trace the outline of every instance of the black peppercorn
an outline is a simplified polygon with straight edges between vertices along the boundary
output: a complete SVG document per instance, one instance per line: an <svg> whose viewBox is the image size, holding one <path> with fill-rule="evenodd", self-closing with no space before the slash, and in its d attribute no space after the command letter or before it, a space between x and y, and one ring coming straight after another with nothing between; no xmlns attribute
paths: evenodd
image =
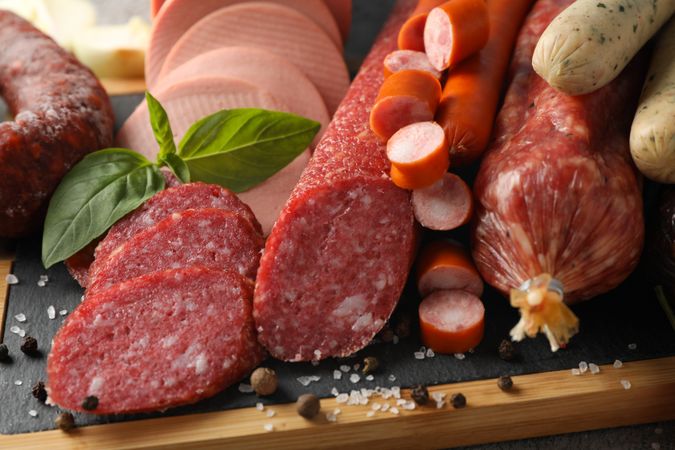
<svg viewBox="0 0 675 450"><path fill-rule="evenodd" d="M371 374L377 371L377 370L379 366L379 361L376 357L370 356L364 358L362 372L365 374Z"/></svg>
<svg viewBox="0 0 675 450"><path fill-rule="evenodd" d="M501 342L498 348L499 357L505 361L510 361L514 360L516 356L516 352L511 342L505 339L501 341Z"/></svg>
<svg viewBox="0 0 675 450"><path fill-rule="evenodd" d="M87 396L84 400L82 404L82 408L88 411L90 411L95 410L98 406L99 401L97 397L95 396Z"/></svg>
<svg viewBox="0 0 675 450"><path fill-rule="evenodd" d="M20 347L22 352L28 355L33 355L37 352L38 348L38 344L36 339L30 336L25 336Z"/></svg>
<svg viewBox="0 0 675 450"><path fill-rule="evenodd" d="M10 360L8 348L6 344L0 344L0 362L7 362Z"/></svg>
<svg viewBox="0 0 675 450"><path fill-rule="evenodd" d="M55 420L55 425L63 431L67 432L75 428L75 424L73 415L66 412L59 414Z"/></svg>
<svg viewBox="0 0 675 450"><path fill-rule="evenodd" d="M45 389L44 383L40 381L34 385L31 392L32 392L33 397L34 397L39 401L43 403L46 401L47 397L47 393Z"/></svg>
<svg viewBox="0 0 675 450"><path fill-rule="evenodd" d="M461 393L456 393L451 395L450 402L454 408L458 409L461 408L465 407L467 402L465 396Z"/></svg>
<svg viewBox="0 0 675 450"><path fill-rule="evenodd" d="M312 419L319 413L320 409L320 402L319 398L312 394L303 394L297 398L296 408L299 415L307 419Z"/></svg>
<svg viewBox="0 0 675 450"><path fill-rule="evenodd" d="M510 390L513 386L513 382L510 376L504 375L503 375L499 377L498 382L498 386L501 390L506 391Z"/></svg>
<svg viewBox="0 0 675 450"><path fill-rule="evenodd" d="M429 399L429 393L426 387L422 385L418 385L413 388L411 392L411 396L415 403L422 406L428 403Z"/></svg>

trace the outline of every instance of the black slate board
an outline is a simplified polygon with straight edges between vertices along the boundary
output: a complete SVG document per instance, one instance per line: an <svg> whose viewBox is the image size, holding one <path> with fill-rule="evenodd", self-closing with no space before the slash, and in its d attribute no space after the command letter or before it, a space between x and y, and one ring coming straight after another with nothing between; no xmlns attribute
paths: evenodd
<svg viewBox="0 0 675 450"><path fill-rule="evenodd" d="M573 368L582 360L599 364L611 363L615 359L630 361L675 355L675 335L643 275L636 272L619 290L573 308L581 320L581 331L566 349L552 354L542 337L516 345L520 357L515 362L504 362L498 358L496 348L517 320L517 312L510 308L507 301L492 291L487 291L483 299L487 309L485 338L477 348L463 360L441 355L419 361L413 355L421 346L414 328L411 337L402 340L397 344L374 343L350 359L322 361L317 367L307 363L292 364L269 360L264 365L274 368L279 375L280 387L274 396L261 400L266 404L294 401L302 393L311 392L321 396L329 396L333 386L343 393L359 387L392 386L408 387L414 384L437 384L491 378L504 374L514 375ZM3 340L8 344L14 360L9 364L0 364L0 434L11 434L52 429L58 410L38 403L30 394L33 384L45 378L45 365L51 339L65 318L58 315L60 309L70 312L79 304L82 292L61 264L46 271L41 267L39 237L16 242L16 261L12 272L21 280L19 284L10 288ZM76 422L81 425L113 422L162 416L189 414L252 406L261 399L252 394L241 394L234 386L218 395L195 405L173 409L164 413L101 417L76 414ZM353 69L367 51L379 27L393 1L355 2L355 23L346 53ZM339 381L333 379L333 371L343 364L361 363L364 356L377 356L382 368L371 383L363 379L357 384L352 384L345 375ZM14 324L38 339L42 354L38 357L27 357L19 351L20 337L9 331ZM142 96L114 97L113 102L119 124L131 112ZM408 314L413 317L418 299L410 285L395 315ZM319 375L321 380L304 388L297 380L298 376ZM50 280L45 287L36 286L39 276L47 274ZM51 321L47 315L48 305L54 305L58 317ZM455 238L466 242L467 229L451 234ZM27 316L26 323L19 323L14 317L21 312ZM34 418L27 412L37 410L38 416ZM634 351L627 347L632 343L638 344ZM15 380L22 380L22 385L14 385Z"/></svg>

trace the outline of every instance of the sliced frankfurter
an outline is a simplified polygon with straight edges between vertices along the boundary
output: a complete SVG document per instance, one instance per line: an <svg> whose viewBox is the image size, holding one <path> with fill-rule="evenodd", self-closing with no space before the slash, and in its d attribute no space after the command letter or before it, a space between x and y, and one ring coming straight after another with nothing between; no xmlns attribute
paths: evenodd
<svg viewBox="0 0 675 450"><path fill-rule="evenodd" d="M457 242L443 240L430 242L424 246L417 259L416 268L416 280L419 293L424 297L437 290L462 290L470 293L478 297L482 296L484 284L468 252Z"/></svg>
<svg viewBox="0 0 675 450"><path fill-rule="evenodd" d="M423 299L418 308L422 343L436 352L449 354L466 352L476 347L483 338L484 328L484 307L481 301L477 296L462 290L440 290L432 293Z"/></svg>
<svg viewBox="0 0 675 450"><path fill-rule="evenodd" d="M417 5L410 18L404 23L399 32L397 42L398 48L402 50L411 50L424 52L424 30L428 14L432 9L441 5L448 0L420 0Z"/></svg>
<svg viewBox="0 0 675 450"><path fill-rule="evenodd" d="M395 73L405 70L418 70L428 72L438 79L441 79L441 72L435 69L428 60L426 53L412 50L398 50L388 54L384 61L384 76L386 78Z"/></svg>
<svg viewBox="0 0 675 450"><path fill-rule="evenodd" d="M209 51L230 46L246 46L264 49L286 59L298 67L315 85L321 94L330 113L333 113L344 96L349 85L349 75L341 51L315 23L299 12L283 5L261 2L248 2L216 10L192 26L177 42L167 57L160 73L160 78L191 59Z"/></svg>
<svg viewBox="0 0 675 450"><path fill-rule="evenodd" d="M352 0L324 0L324 2L332 14L339 28L343 44L347 39L350 31L352 18Z"/></svg>
<svg viewBox="0 0 675 450"><path fill-rule="evenodd" d="M443 177L449 166L449 155L446 136L443 129L436 122L420 122L408 125L402 128L393 135L387 143L387 156L392 165L392 180L400 187L407 189L417 189L431 185Z"/></svg>
<svg viewBox="0 0 675 450"><path fill-rule="evenodd" d="M424 48L432 65L439 71L447 69L482 49L487 43L490 31L488 10L484 0L451 0L431 10L427 18L424 31Z"/></svg>
<svg viewBox="0 0 675 450"><path fill-rule="evenodd" d="M223 109L251 107L282 111L289 109L268 92L248 82L224 77L199 77L180 82L153 94L163 105L171 121L173 131L178 143L190 126L199 119ZM267 235L310 158L311 154L308 149L286 167L262 183L238 195L253 211L263 229L263 233ZM147 104L143 101L126 121L117 135L116 142L121 147L133 149L145 155L151 160L155 160L159 149L150 126Z"/></svg>
<svg viewBox="0 0 675 450"><path fill-rule="evenodd" d="M264 90L273 93L274 97L287 107L287 111L316 121L322 124L322 131L326 127L331 118L320 94L314 85L297 67L281 57L262 49L251 47L226 47L201 54L175 69L160 80L157 86L158 91L169 88L173 84L196 77L213 76L232 78L251 83ZM314 141L317 142L322 133L320 132Z"/></svg>
<svg viewBox="0 0 675 450"><path fill-rule="evenodd" d="M254 0L167 0L153 21L153 31L151 35L146 58L145 76L147 85L152 89L158 80L161 69L168 54L181 37L196 23L213 12L225 7ZM321 0L267 0L267 2L275 3L289 7L301 13L310 19L327 34L333 43L341 48L341 42L340 32L330 10ZM250 24L257 33L264 34L269 32L269 28L265 28L262 23ZM311 32L306 37L311 40Z"/></svg>
<svg viewBox="0 0 675 450"><path fill-rule="evenodd" d="M413 190L412 197L412 202L416 220L424 227L432 230L445 231L457 228L467 223L471 219L473 212L473 197L470 187L458 176L451 173L444 173L440 179L428 187Z"/></svg>
<svg viewBox="0 0 675 450"><path fill-rule="evenodd" d="M388 140L392 135L402 128L413 123L432 121L441 95L440 83L433 75L425 71L413 70L403 70L385 78L370 114L370 127L373 132L384 141Z"/></svg>

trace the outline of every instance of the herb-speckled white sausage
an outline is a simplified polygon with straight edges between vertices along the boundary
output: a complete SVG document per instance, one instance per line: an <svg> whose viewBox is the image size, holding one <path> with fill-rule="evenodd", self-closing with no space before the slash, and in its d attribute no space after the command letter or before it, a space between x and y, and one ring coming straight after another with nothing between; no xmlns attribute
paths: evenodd
<svg viewBox="0 0 675 450"><path fill-rule="evenodd" d="M615 78L642 47L659 29L675 11L675 0L578 0L553 20L539 39L532 60L534 70L554 88L571 95L579 95L592 92L606 85Z"/></svg>
<svg viewBox="0 0 675 450"><path fill-rule="evenodd" d="M636 164L642 173L653 180L666 183L675 183L675 17L664 28L657 42L646 82L644 86L640 103L631 129L630 142L631 153Z"/></svg>

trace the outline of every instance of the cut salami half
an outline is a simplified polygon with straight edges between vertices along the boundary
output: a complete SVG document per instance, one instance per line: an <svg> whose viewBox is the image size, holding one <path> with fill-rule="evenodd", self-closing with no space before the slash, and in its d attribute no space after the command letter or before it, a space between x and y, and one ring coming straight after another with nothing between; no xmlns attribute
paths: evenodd
<svg viewBox="0 0 675 450"><path fill-rule="evenodd" d="M225 270L231 270L250 279L255 279L261 250L264 244L264 240L249 223L239 215L219 209L207 208L174 213L154 226L139 232L115 250L105 260L96 260L91 269L87 297L109 288L117 283L149 273L175 268L187 267L198 265Z"/></svg>
<svg viewBox="0 0 675 450"><path fill-rule="evenodd" d="M213 12L225 7L255 0L167 0L159 11L153 21L153 26L147 51L145 69L145 79L151 89L159 79L159 75L164 61L174 45L189 28L200 20ZM331 40L337 46L341 45L340 32L330 11L325 4L318 0L267 0L268 2L277 3L294 9L312 20ZM254 30L260 33L266 32L263 27L254 26Z"/></svg>
<svg viewBox="0 0 675 450"><path fill-rule="evenodd" d="M316 24L302 14L291 8L275 4L259 2L240 4L217 10L196 23L180 38L166 58L160 74L160 79L189 60L209 51L228 46L247 46L261 48L288 60L300 69L315 84L322 96L330 113L333 113L344 96L349 84L349 75L341 51Z"/></svg>
<svg viewBox="0 0 675 450"><path fill-rule="evenodd" d="M47 364L48 381L47 389L51 400L62 408L98 414L114 414L153 411L195 402L213 395L240 379L258 365L263 358L263 351L256 342L251 315L252 282L233 272L194 267L150 274L117 285L113 288L90 297L73 312L55 337ZM95 396L99 403L95 409L84 411L83 402L87 396Z"/></svg>

